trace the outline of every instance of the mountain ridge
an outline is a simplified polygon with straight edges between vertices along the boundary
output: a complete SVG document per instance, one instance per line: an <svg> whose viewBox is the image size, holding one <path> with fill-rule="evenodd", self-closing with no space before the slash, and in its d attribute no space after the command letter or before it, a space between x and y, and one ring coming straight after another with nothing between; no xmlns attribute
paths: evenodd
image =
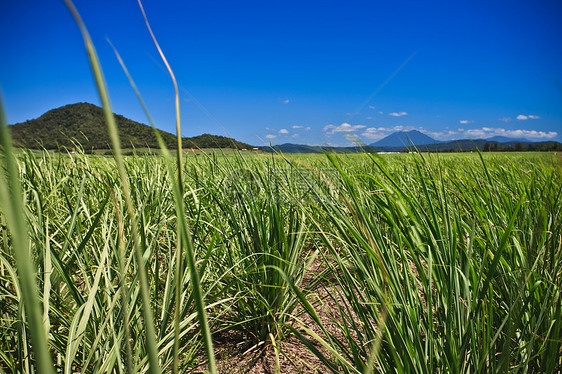
<svg viewBox="0 0 562 374"><path fill-rule="evenodd" d="M511 142L532 142L527 139L523 138L514 138L502 136L494 136L494 137L483 139L491 142L496 142L500 143Z"/></svg>
<svg viewBox="0 0 562 374"><path fill-rule="evenodd" d="M111 143L107 130L103 109L91 103L82 102L67 105L47 111L38 118L14 124L9 126L15 146L33 149L56 149L61 147L73 149L79 146L86 150L91 149L109 149ZM121 142L123 148L143 148L147 147L157 149L159 146L153 129L149 126L132 120L114 113ZM182 138L183 148L229 148L248 149L253 146L227 137L207 134L203 134L192 138L186 137ZM162 130L157 130L168 148L173 149L177 148L177 139L175 135Z"/></svg>

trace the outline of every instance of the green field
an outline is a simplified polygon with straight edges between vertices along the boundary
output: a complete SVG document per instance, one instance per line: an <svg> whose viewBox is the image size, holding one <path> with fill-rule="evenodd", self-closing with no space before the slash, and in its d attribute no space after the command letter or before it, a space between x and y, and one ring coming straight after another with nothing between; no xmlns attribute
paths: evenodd
<svg viewBox="0 0 562 374"><path fill-rule="evenodd" d="M204 153L167 152L160 136L158 155L123 152L100 65L88 33L71 1L65 1L82 33L103 110L112 155L14 150L0 102L0 373L198 373L202 372L387 373L562 372L562 160L557 153L523 153L286 155L215 150ZM169 68L176 92L177 149L182 149L178 86ZM126 68L122 65L142 106L146 108Z"/></svg>
<svg viewBox="0 0 562 374"><path fill-rule="evenodd" d="M92 155L22 152L14 158L4 153L1 185L0 332L0 367L3 372L51 372L39 362L50 362L57 372L168 372L213 371L214 354L205 349L205 336L212 338L220 372L228 361L257 345L277 359L275 365L282 372L538 372L556 372L562 369L561 305L562 267L562 176L560 156L551 153L346 155L276 155L215 152L184 156L180 189L175 160L160 156L125 156L124 163L128 186L124 185L113 157ZM304 363L282 349L301 349ZM225 345L244 349L225 353Z"/></svg>

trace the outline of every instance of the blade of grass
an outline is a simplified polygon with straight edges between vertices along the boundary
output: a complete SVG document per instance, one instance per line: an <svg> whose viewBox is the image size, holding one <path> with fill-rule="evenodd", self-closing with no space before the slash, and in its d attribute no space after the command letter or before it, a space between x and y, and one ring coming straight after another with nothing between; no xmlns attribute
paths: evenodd
<svg viewBox="0 0 562 374"><path fill-rule="evenodd" d="M29 240L27 223L24 216L25 212L22 200L22 193L17 162L14 156L10 134L6 123L2 101L0 96L0 143L2 150L2 165L0 173L0 202L7 226L12 234L12 238L18 276L20 281L23 300L31 334L34 355L36 356L37 370L41 373L53 373L53 367L43 320L41 316L41 307L39 303L37 285L35 281L36 272L30 253Z"/></svg>
<svg viewBox="0 0 562 374"><path fill-rule="evenodd" d="M151 303L146 270L143 259L143 253L138 226L131 196L129 181L121 152L121 146L117 127L109 99L108 92L102 70L95 49L88 32L77 10L71 0L64 0L73 17L79 28L83 38L94 77L103 108L106 122L112 145L114 155L125 201L135 249L137 266L137 270L139 277L143 306L144 322L146 330L146 336L148 353L150 364L150 371L154 374L160 374L160 369L158 357L155 330L151 307Z"/></svg>
<svg viewBox="0 0 562 374"><path fill-rule="evenodd" d="M177 180L173 184L176 195L176 210L179 223L178 228L179 246L177 250L176 269L176 317L175 321L176 337L175 350L176 356L179 348L179 313L181 306L179 296L180 284L180 274L182 274L181 261L184 248L185 250L190 272L195 302L197 307L200 323L201 332L203 337L208 361L209 370L212 374L217 372L216 364L211 333L210 330L201 287L199 273L196 264L192 239L187 224L183 199L184 195L183 178L183 167L182 156L183 150L181 132L181 124L179 98L178 85L174 74L151 28L143 6L141 0L137 0L147 27L154 43L168 71L173 82L175 94L176 130L177 142ZM177 372L177 358L174 364L174 373Z"/></svg>

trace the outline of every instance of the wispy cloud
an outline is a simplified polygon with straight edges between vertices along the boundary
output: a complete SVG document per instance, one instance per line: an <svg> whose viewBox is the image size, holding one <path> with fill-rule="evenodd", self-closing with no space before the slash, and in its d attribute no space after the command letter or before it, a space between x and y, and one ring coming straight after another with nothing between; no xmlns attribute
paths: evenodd
<svg viewBox="0 0 562 374"><path fill-rule="evenodd" d="M290 128L297 130L311 131L311 127L310 126L306 126L306 127L302 125L294 125Z"/></svg>
<svg viewBox="0 0 562 374"><path fill-rule="evenodd" d="M516 117L517 120L537 119L540 119L540 116L536 115L525 115L521 114Z"/></svg>
<svg viewBox="0 0 562 374"><path fill-rule="evenodd" d="M324 130L328 135L332 135L336 133L343 133L341 132L347 133L356 131L364 128L367 126L361 125L351 125L348 123L342 123L342 124L338 126L332 125L328 125L323 128L323 132Z"/></svg>
<svg viewBox="0 0 562 374"><path fill-rule="evenodd" d="M365 129L360 135L364 138L369 140L378 139L382 138L394 132L401 131L419 130L423 130L422 128L410 126L406 126L396 125L398 126L386 127L370 127Z"/></svg>
<svg viewBox="0 0 562 374"><path fill-rule="evenodd" d="M467 129L469 130L459 129L457 130L457 134L467 136L473 138L487 138L497 136L502 136L516 138L541 139L551 139L559 135L554 131L541 131L535 130L515 129L493 128L485 127L475 129Z"/></svg>
<svg viewBox="0 0 562 374"><path fill-rule="evenodd" d="M393 113L388 113L388 115L396 117L406 116L409 113L405 112L391 112Z"/></svg>
<svg viewBox="0 0 562 374"><path fill-rule="evenodd" d="M271 140L276 138L278 136L274 134L268 134L265 136L266 138Z"/></svg>
<svg viewBox="0 0 562 374"><path fill-rule="evenodd" d="M371 105L370 104L369 109L375 109L375 106Z"/></svg>
<svg viewBox="0 0 562 374"><path fill-rule="evenodd" d="M507 123L512 121L512 118L508 117L503 117L499 119L499 120Z"/></svg>
<svg viewBox="0 0 562 374"><path fill-rule="evenodd" d="M463 124L467 124L475 122L472 120L460 120L459 123Z"/></svg>
<svg viewBox="0 0 562 374"><path fill-rule="evenodd" d="M288 133L290 132L286 129L281 129L280 131L279 129L279 134L284 135L290 134Z"/></svg>
<svg viewBox="0 0 562 374"><path fill-rule="evenodd" d="M290 103L290 99L288 98L283 98L279 100L284 104L288 104Z"/></svg>

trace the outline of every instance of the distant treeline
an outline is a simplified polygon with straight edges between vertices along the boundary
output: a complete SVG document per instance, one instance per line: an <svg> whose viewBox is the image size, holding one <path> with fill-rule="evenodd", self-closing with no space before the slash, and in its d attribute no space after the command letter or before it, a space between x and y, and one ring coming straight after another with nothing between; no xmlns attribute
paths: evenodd
<svg viewBox="0 0 562 374"><path fill-rule="evenodd" d="M518 152L531 151L562 151L562 143L554 142L526 143L518 142L514 144L504 145L499 144L495 142L485 143L483 149L484 152L505 152L514 151Z"/></svg>

